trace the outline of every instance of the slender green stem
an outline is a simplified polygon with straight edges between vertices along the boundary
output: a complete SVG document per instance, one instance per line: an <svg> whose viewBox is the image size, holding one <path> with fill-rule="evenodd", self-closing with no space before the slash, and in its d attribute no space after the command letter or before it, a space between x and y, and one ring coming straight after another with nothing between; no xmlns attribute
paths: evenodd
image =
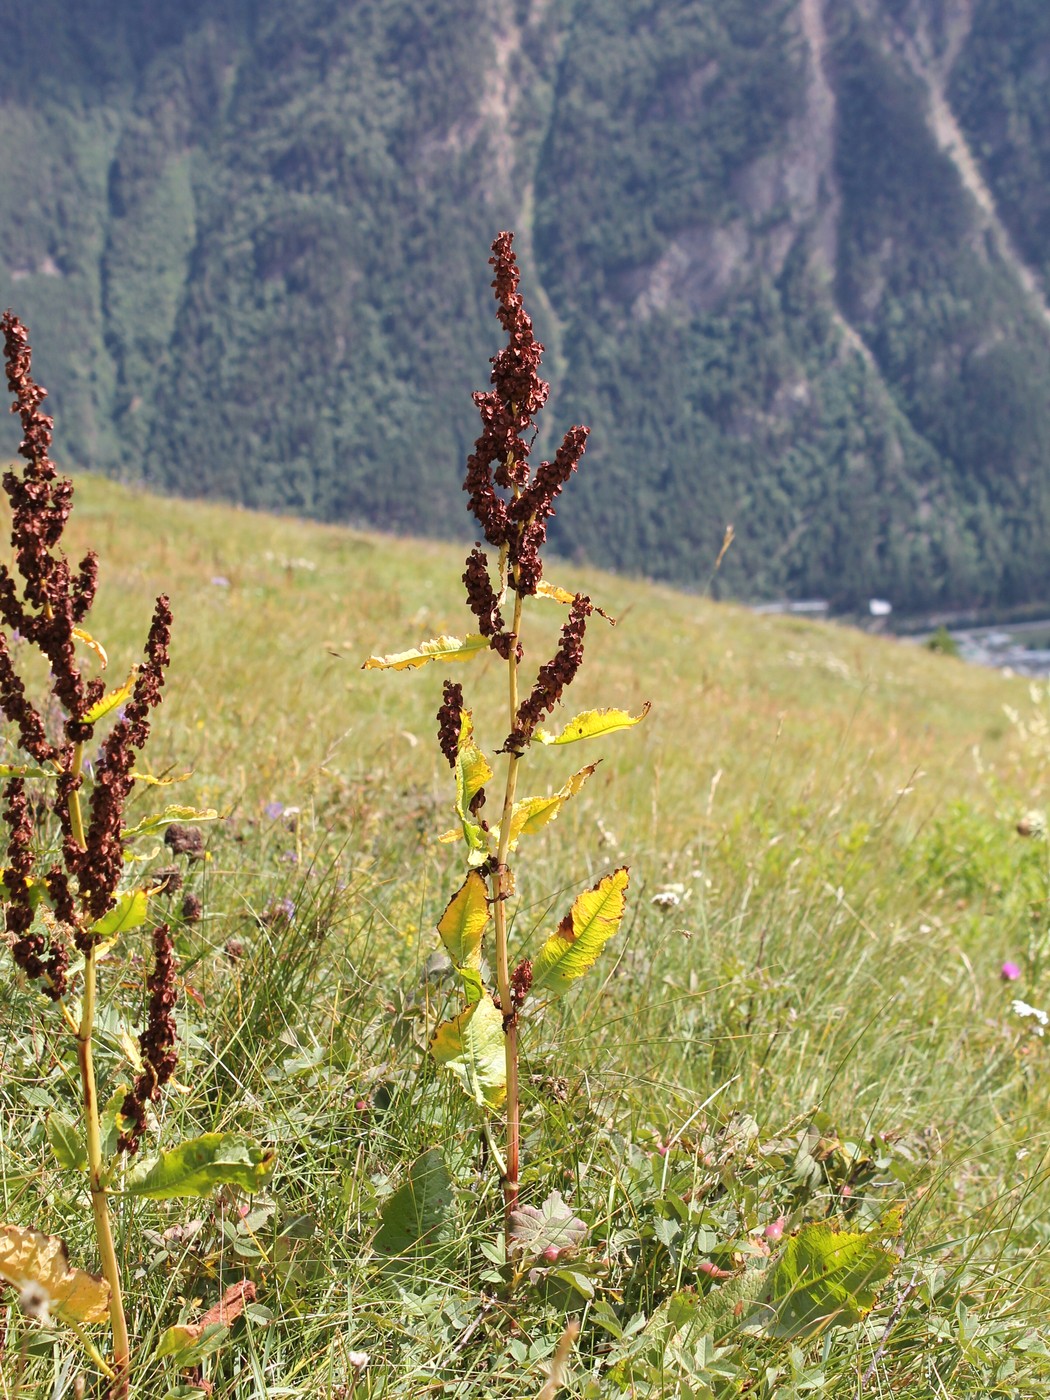
<svg viewBox="0 0 1050 1400"><path fill-rule="evenodd" d="M112 1232L103 1165L97 1091L93 1060L93 1033L97 994L96 948L92 945L85 957L82 1015L77 1037L78 1060L81 1078L86 1128L89 1189L103 1274L110 1286L110 1319L113 1338L113 1379L110 1391L111 1400L124 1400L128 1393L129 1341L122 1297L120 1274Z"/></svg>
<svg viewBox="0 0 1050 1400"><path fill-rule="evenodd" d="M75 788L70 792L69 805L69 813L71 829L73 837L81 849L86 849L84 829L79 790ZM71 776L74 780L79 780L82 771L83 755L83 743L77 743L74 748Z"/></svg>
<svg viewBox="0 0 1050 1400"><path fill-rule="evenodd" d="M511 1237L511 1216L517 1208L520 1167L520 1117L517 1040L517 1020L513 1005L509 960L506 905L511 892L510 870L507 863L520 755L512 752L509 757L495 873L492 880L497 985L504 1017L505 1059L507 1091L507 1150L504 1173L504 1197L507 1239ZM516 644L520 637L522 598L515 592L514 615L512 630L515 644L510 648L508 660L509 683L508 688L510 727L514 729L518 707L518 688Z"/></svg>

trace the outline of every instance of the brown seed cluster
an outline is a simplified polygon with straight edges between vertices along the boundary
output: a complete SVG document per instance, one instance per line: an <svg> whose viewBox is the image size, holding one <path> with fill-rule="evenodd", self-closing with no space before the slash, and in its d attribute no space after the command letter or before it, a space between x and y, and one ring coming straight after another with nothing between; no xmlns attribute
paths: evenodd
<svg viewBox="0 0 1050 1400"><path fill-rule="evenodd" d="M154 966L147 985L150 994L146 1027L138 1038L144 1067L122 1104L121 1114L131 1125L120 1137L118 1145L121 1151L133 1154L146 1127L146 1104L159 1102L161 1089L173 1076L177 1065L176 1032L174 1009L177 999L175 980L176 969L173 946L168 924L160 924L153 933Z"/></svg>
<svg viewBox="0 0 1050 1400"><path fill-rule="evenodd" d="M150 732L149 711L159 705L169 659L170 632L172 617L167 597L161 596L156 602L152 625L145 649L145 660L138 671L131 698L124 708L124 712L106 738L95 771L95 784L91 794L90 819L85 838L86 849L80 850L69 831L65 845L67 863L78 875L81 895L91 919L99 919L111 907L124 867L123 847L120 838L125 803L133 785L132 771L136 754L144 747Z"/></svg>
<svg viewBox="0 0 1050 1400"><path fill-rule="evenodd" d="M22 471L8 470L1 480L12 510L11 542L17 571L0 564L0 713L16 729L23 752L56 774L52 807L62 834L62 865L53 865L40 885L59 924L71 926L76 945L85 952L93 940L84 929L111 909L124 866L120 835L134 760L149 736L149 713L159 702L169 658L171 614L166 597L158 598L146 650L129 699L103 744L96 765L82 844L72 816L84 780L79 766L83 747L93 736L94 724L84 718L105 693L105 681L83 677L76 655L77 635L94 600L98 574L97 556L89 552L74 570L60 548L74 498L71 481L59 477L50 455L54 421L40 409L47 392L34 381L28 331L11 312L0 318L7 385L22 426ZM33 819L23 786L17 779L7 785L5 818L9 828L7 928L16 935L15 958L29 975L40 979L48 995L63 995L68 959L67 944L53 940L44 956L44 935L32 932L34 912L28 882L32 861ZM42 714L28 698L12 654L12 635L39 651L49 663L52 699L65 715L61 734L50 736Z"/></svg>
<svg viewBox="0 0 1050 1400"><path fill-rule="evenodd" d="M464 488L468 493L469 506L490 544L499 549L506 545L511 585L521 595L534 594L543 572L539 551L545 541L548 519L554 514L553 503L581 459L589 430L579 426L570 428L552 462L543 461L532 477L528 460L535 433L535 416L548 399L549 385L538 376L543 347L534 337L531 319L525 311L518 287L520 277L511 232L501 232L493 242L490 262L495 270L493 286L498 304L497 316L507 335L507 345L493 358L492 391L473 395L484 428L468 461ZM507 656L512 641L503 641L502 623L483 635L493 636L493 647ZM475 592L471 598L471 607L486 602L474 566Z"/></svg>
<svg viewBox="0 0 1050 1400"><path fill-rule="evenodd" d="M33 826L23 779L15 778L6 784L4 818L10 829L8 840L7 865L3 872L3 882L6 893L6 930L14 939L11 950L14 961L29 978L42 980L42 991L54 1001L66 993L69 958L68 947L55 935L48 940L42 932L34 929L34 910L31 892L31 881L34 859L31 847ZM60 884L59 903L63 903Z"/></svg>
<svg viewBox="0 0 1050 1400"><path fill-rule="evenodd" d="M443 700L437 714L439 746L451 768L455 769L462 721L463 693L461 684L445 680L443 688Z"/></svg>
<svg viewBox="0 0 1050 1400"><path fill-rule="evenodd" d="M552 712L566 687L571 684L582 662L584 638L588 616L594 611L589 597L577 593L570 608L569 618L562 628L557 652L553 658L541 668L531 692L519 707L514 728L505 742L504 751L520 753L528 743L535 728L544 715Z"/></svg>

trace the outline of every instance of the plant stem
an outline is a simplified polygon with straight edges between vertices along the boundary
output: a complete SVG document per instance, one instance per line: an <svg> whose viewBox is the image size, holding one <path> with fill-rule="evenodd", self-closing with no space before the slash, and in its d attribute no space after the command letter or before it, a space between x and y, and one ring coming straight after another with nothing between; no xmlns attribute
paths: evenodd
<svg viewBox="0 0 1050 1400"><path fill-rule="evenodd" d="M83 1004L77 1040L78 1060L81 1078L86 1128L89 1186L97 1240L103 1273L110 1287L110 1319L113 1338L113 1363L114 1375L110 1391L111 1400L124 1400L128 1393L129 1343L121 1290L120 1274L112 1233L106 1187L103 1180L103 1165L96 1082L93 1063L93 1035L97 990L96 947L91 945L85 956Z"/></svg>
<svg viewBox="0 0 1050 1400"><path fill-rule="evenodd" d="M497 866L492 882L497 984L504 1020L506 1081L507 1148L504 1178L505 1229L508 1242L512 1236L511 1216L517 1208L520 1170L520 1111L518 1074L517 1019L513 1004L509 962L506 905L511 892L510 870L507 861L520 755L512 752L509 757L497 855ZM518 707L517 660L516 645L520 637L522 602L521 595L515 592L514 613L512 629L513 639L508 658L509 683L508 688L510 727L514 729Z"/></svg>
<svg viewBox="0 0 1050 1400"><path fill-rule="evenodd" d="M74 839L81 849L86 849L84 830L79 790L75 787L70 794L69 803L69 812L71 831ZM75 744L71 772L71 776L75 781L81 777L83 758L83 742Z"/></svg>

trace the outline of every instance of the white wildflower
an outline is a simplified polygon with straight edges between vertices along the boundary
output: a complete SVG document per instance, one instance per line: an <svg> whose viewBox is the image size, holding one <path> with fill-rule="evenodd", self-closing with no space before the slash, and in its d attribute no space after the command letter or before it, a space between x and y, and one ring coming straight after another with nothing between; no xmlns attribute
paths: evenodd
<svg viewBox="0 0 1050 1400"><path fill-rule="evenodd" d="M1044 1036L1046 1027L1050 1024L1050 1017L1045 1010L1034 1007L1019 999L1014 999L1011 1004L1013 1012L1018 1016L1024 1019L1031 1019L1036 1023L1030 1028L1040 1037Z"/></svg>
<svg viewBox="0 0 1050 1400"><path fill-rule="evenodd" d="M673 889L667 889L654 894L651 898L651 903L655 906L666 909L677 907L681 902L681 895Z"/></svg>
<svg viewBox="0 0 1050 1400"><path fill-rule="evenodd" d="M27 1280L22 1284L19 1294L19 1302L23 1312L46 1325L50 1320L50 1309L51 1297L41 1283L35 1280Z"/></svg>

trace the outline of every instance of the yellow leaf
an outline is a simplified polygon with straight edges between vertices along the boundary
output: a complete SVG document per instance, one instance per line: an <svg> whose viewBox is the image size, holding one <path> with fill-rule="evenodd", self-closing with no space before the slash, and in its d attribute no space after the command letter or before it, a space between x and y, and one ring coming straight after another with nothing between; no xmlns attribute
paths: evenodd
<svg viewBox="0 0 1050 1400"><path fill-rule="evenodd" d="M647 701L638 715L634 716L621 709L599 709L581 713L568 722L559 734L555 735L541 728L534 731L533 738L544 745L565 744L587 738L603 736L638 724L650 711L652 703Z"/></svg>
<svg viewBox="0 0 1050 1400"><path fill-rule="evenodd" d="M479 634L468 634L465 640L446 635L421 643L419 647L384 657L370 656L363 664L362 669L383 669L404 670L422 666L433 660L446 662L467 661L490 646L488 639Z"/></svg>
<svg viewBox="0 0 1050 1400"><path fill-rule="evenodd" d="M87 646L98 656L102 670L108 666L108 656L104 647L85 630L78 628L72 628L72 635Z"/></svg>
<svg viewBox="0 0 1050 1400"><path fill-rule="evenodd" d="M182 774L165 777L158 777L133 770L129 776L134 780L150 786L166 786L185 781L193 776L192 771L188 771Z"/></svg>
<svg viewBox="0 0 1050 1400"><path fill-rule="evenodd" d="M456 811L461 820L463 837L471 854L487 853L488 841L480 820L470 809L481 788L493 777L493 771L486 757L474 741L471 711L464 709L461 714L460 734L458 740L455 774L456 782Z"/></svg>
<svg viewBox="0 0 1050 1400"><path fill-rule="evenodd" d="M491 917L488 902L486 881L477 871L473 870L468 875L465 882L451 899L437 926L444 945L454 965L458 968L476 968L480 966L482 940L485 928Z"/></svg>
<svg viewBox="0 0 1050 1400"><path fill-rule="evenodd" d="M552 584L545 580L541 579L536 588L536 596L544 597L565 605L571 604L574 600L576 595L572 592Z"/></svg>
<svg viewBox="0 0 1050 1400"><path fill-rule="evenodd" d="M520 835L532 835L558 816L562 806L577 793L598 766L596 762L576 772L558 792L550 796L529 798L514 804L512 812L509 851L515 850ZM492 839L499 841L499 825L492 830Z"/></svg>
<svg viewBox="0 0 1050 1400"><path fill-rule="evenodd" d="M570 912L544 944L533 964L533 990L560 994L593 965L605 944L617 931L624 912L629 875L627 867L621 867L600 880L597 885L577 897Z"/></svg>
<svg viewBox="0 0 1050 1400"><path fill-rule="evenodd" d="M64 1242L60 1238L14 1225L2 1225L0 1229L0 1278L22 1292L31 1284L36 1284L46 1296L46 1306L51 1315L65 1321L77 1324L105 1322L108 1317L110 1291L108 1283L101 1277L70 1267Z"/></svg>
<svg viewBox="0 0 1050 1400"><path fill-rule="evenodd" d="M506 1094L505 1046L502 1014L487 994L456 1017L439 1026L430 1044L430 1051L438 1065L454 1074L467 1094L481 1107L498 1108Z"/></svg>

